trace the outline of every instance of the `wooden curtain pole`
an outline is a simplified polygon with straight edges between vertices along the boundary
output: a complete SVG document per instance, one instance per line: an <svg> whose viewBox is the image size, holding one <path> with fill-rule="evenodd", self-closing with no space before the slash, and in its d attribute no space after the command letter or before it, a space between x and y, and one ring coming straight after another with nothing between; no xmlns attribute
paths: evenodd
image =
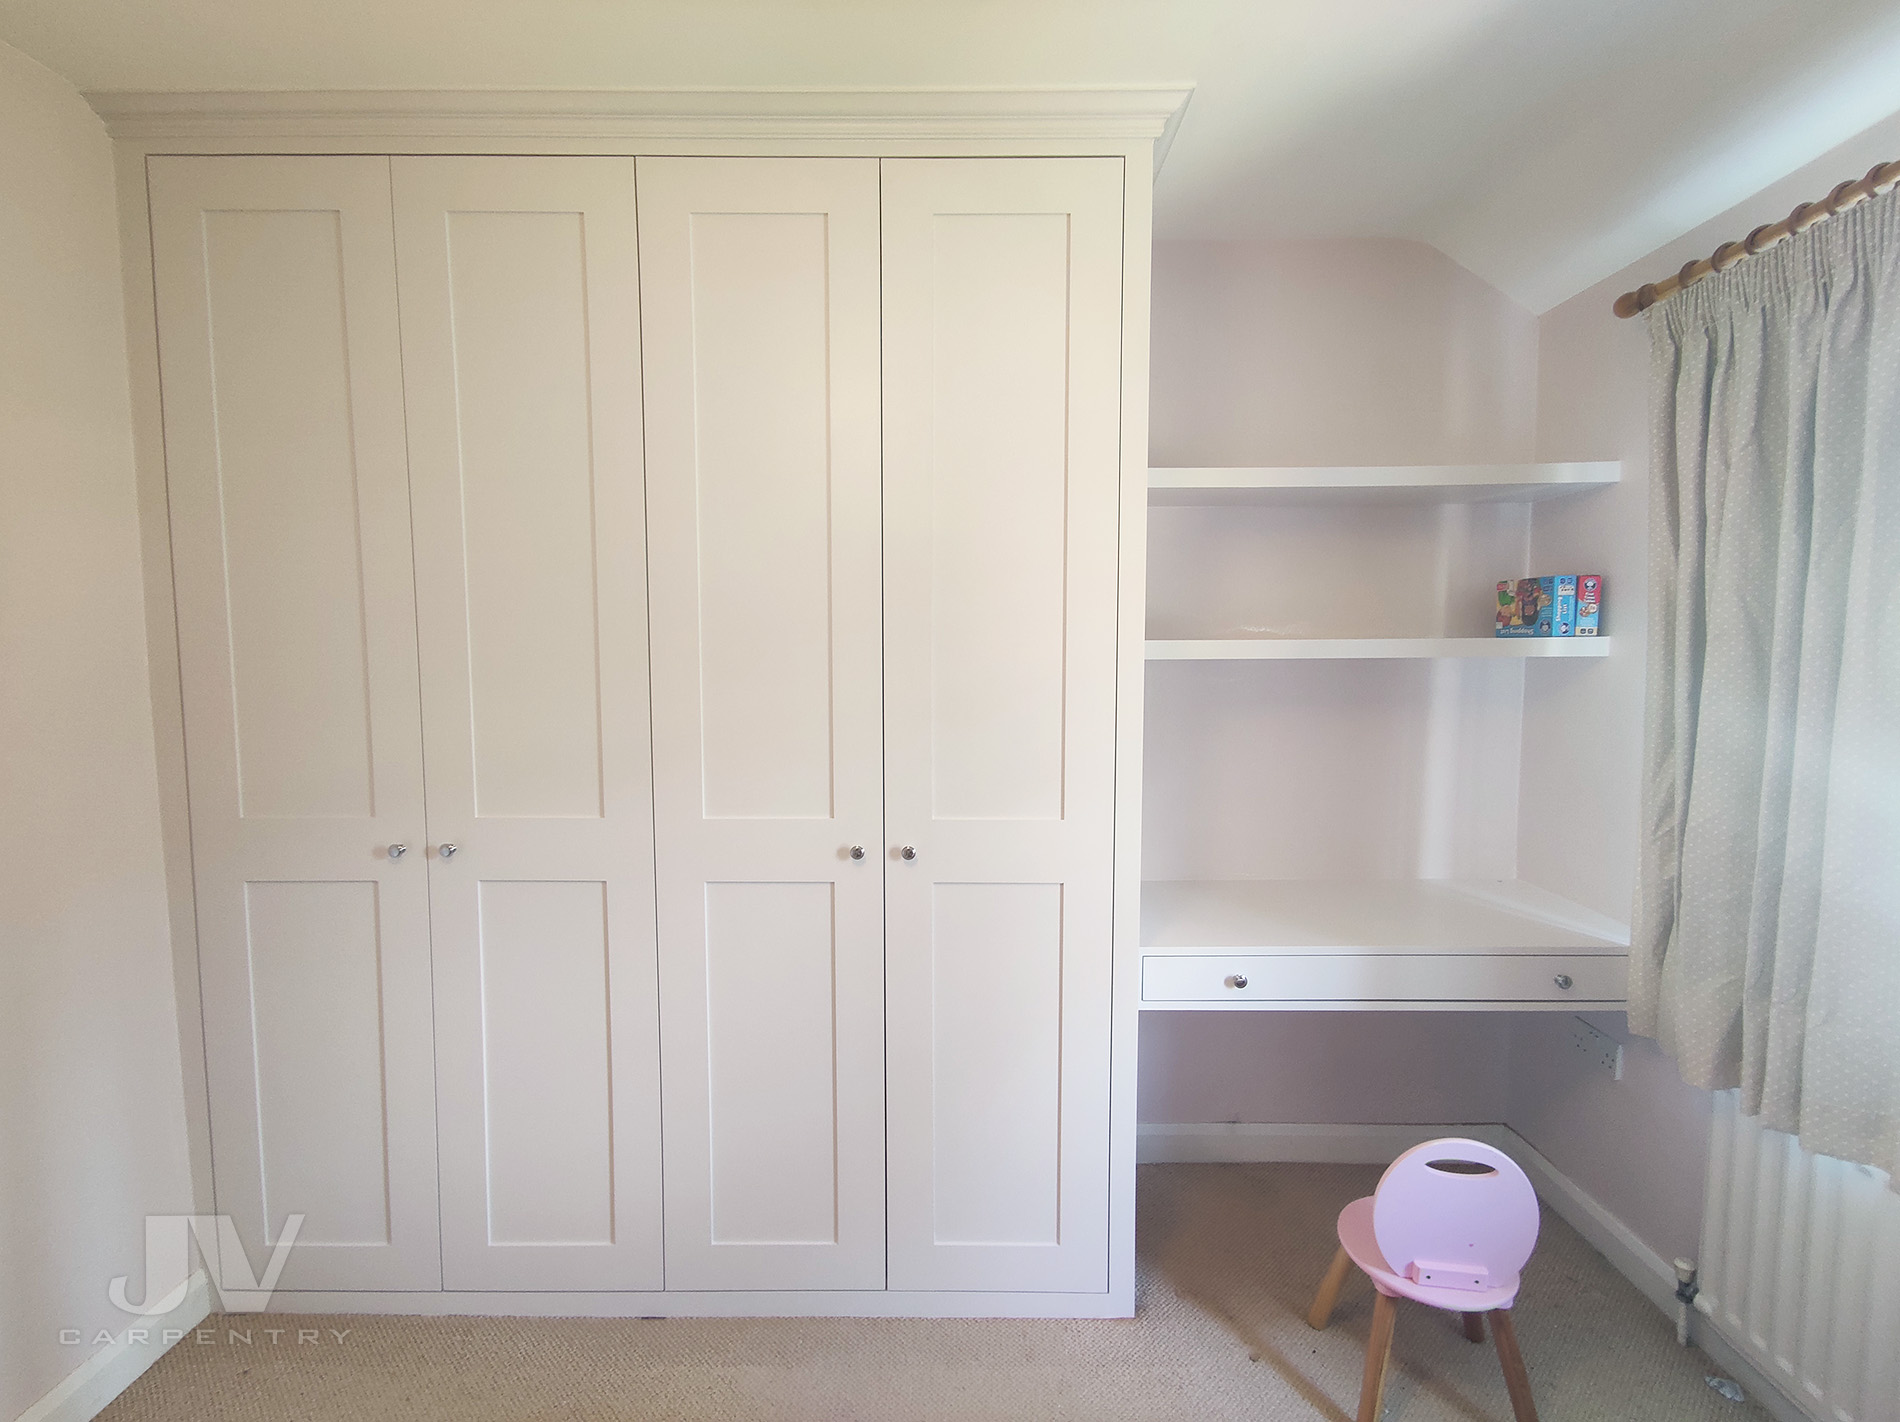
<svg viewBox="0 0 1900 1422"><path fill-rule="evenodd" d="M1675 274L1621 295L1613 305L1617 317L1629 318L1713 273L1723 271L1879 193L1886 192L1900 182L1900 160L1876 165L1860 179L1843 182L1820 201L1800 204L1783 221L1758 227L1740 241L1722 244L1710 257L1689 262Z"/></svg>

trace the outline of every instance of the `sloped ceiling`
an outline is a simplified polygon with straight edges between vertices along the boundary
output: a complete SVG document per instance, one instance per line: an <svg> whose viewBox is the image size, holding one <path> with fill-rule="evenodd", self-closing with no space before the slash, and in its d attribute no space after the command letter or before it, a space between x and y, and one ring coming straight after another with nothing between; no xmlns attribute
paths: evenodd
<svg viewBox="0 0 1900 1422"><path fill-rule="evenodd" d="M86 90L1050 85L1193 81L1198 87L1156 190L1158 236L1180 240L1378 234L1430 242L1535 312L1549 309L1900 108L1900 0L0 0L0 36Z"/></svg>

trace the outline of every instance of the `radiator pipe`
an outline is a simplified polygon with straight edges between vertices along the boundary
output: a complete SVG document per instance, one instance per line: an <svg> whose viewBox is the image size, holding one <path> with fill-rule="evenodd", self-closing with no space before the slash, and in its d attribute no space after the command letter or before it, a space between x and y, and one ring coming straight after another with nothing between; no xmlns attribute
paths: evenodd
<svg viewBox="0 0 1900 1422"><path fill-rule="evenodd" d="M1676 1316L1676 1331L1678 1345L1687 1347L1691 1340L1691 1317L1698 1291L1696 1261L1679 1258L1672 1261L1677 1280L1675 1295L1677 1301Z"/></svg>

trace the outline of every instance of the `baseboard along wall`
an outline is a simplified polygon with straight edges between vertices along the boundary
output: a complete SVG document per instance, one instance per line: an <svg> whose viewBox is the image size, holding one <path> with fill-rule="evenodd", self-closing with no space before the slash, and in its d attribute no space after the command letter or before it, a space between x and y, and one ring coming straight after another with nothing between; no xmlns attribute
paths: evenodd
<svg viewBox="0 0 1900 1422"><path fill-rule="evenodd" d="M101 1344L64 1379L18 1417L17 1422L89 1422L170 1349L201 1324L211 1311L211 1292L207 1275L200 1269L190 1276L182 1302L163 1314L132 1320L111 1332L111 1340Z"/></svg>

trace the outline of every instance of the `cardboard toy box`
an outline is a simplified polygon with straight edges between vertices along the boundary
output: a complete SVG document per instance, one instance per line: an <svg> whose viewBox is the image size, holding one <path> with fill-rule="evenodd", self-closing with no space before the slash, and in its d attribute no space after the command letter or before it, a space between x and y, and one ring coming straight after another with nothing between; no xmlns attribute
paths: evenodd
<svg viewBox="0 0 1900 1422"><path fill-rule="evenodd" d="M1600 634L1600 621L1602 597L1602 579L1600 575L1581 575L1576 575L1576 610L1574 636L1596 636Z"/></svg>
<svg viewBox="0 0 1900 1422"><path fill-rule="evenodd" d="M1505 637L1598 636L1602 578L1598 575L1554 575L1541 577L1501 581L1497 585L1496 636Z"/></svg>
<svg viewBox="0 0 1900 1422"><path fill-rule="evenodd" d="M1552 602L1554 593L1553 580L1545 577L1501 581L1497 585L1496 635L1502 637L1550 636Z"/></svg>
<svg viewBox="0 0 1900 1422"><path fill-rule="evenodd" d="M1574 635L1578 602L1578 579L1576 575L1558 575L1540 581L1552 586L1551 624L1548 631L1538 634L1567 637Z"/></svg>

